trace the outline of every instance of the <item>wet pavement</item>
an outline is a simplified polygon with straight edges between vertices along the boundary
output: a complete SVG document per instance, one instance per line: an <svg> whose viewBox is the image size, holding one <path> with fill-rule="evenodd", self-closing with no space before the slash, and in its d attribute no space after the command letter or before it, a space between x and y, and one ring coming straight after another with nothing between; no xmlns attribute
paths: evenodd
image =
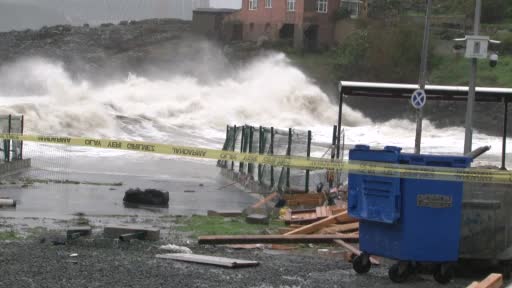
<svg viewBox="0 0 512 288"><path fill-rule="evenodd" d="M60 219L67 219L78 213L94 215L181 215L206 214L208 210L242 210L255 202L255 198L220 175L220 170L214 161L192 161L146 155L134 155L128 154L121 157L113 156L90 157L81 155L80 157L33 158L33 168L3 178L0 187L0 197L8 197L18 201L17 209L0 209L0 217L42 217ZM158 189L170 192L169 208L126 208L122 201L125 191L131 188ZM68 184L55 182L55 181L68 182ZM43 182L50 180L48 184Z"/></svg>

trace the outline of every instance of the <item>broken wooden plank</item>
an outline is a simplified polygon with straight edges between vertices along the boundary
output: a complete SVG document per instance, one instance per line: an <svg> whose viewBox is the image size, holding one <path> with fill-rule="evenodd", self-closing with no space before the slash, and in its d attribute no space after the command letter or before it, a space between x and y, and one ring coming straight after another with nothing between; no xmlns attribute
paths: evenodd
<svg viewBox="0 0 512 288"><path fill-rule="evenodd" d="M122 235L126 234L143 232L145 233L144 240L157 241L160 239L160 229L152 227L136 225L130 225L120 224L118 225L109 225L104 227L104 236L107 238L118 238Z"/></svg>
<svg viewBox="0 0 512 288"><path fill-rule="evenodd" d="M220 257L203 255L191 254L161 254L156 256L157 258L164 259L168 259L180 261L189 262L219 266L233 268L251 267L259 265L259 262L255 261L251 261L245 260L235 259Z"/></svg>
<svg viewBox="0 0 512 288"><path fill-rule="evenodd" d="M259 208L270 201L277 197L279 194L276 192L273 193L262 199L250 207L253 208Z"/></svg>
<svg viewBox="0 0 512 288"><path fill-rule="evenodd" d="M342 240L334 240L335 243L343 247L349 251L357 256L359 256L362 252L358 249ZM374 265L380 265L380 262L375 257L371 256L370 259L371 263Z"/></svg>
<svg viewBox="0 0 512 288"><path fill-rule="evenodd" d="M343 219L347 215L347 211L341 213L333 215L324 219L297 229L293 231L287 233L284 235L293 235L306 234L310 234L315 232L323 228L328 226L328 225L337 223L339 218Z"/></svg>
<svg viewBox="0 0 512 288"><path fill-rule="evenodd" d="M359 224L360 223L356 222L354 223L344 224L338 225L340 224L331 224L330 226L323 228L316 233L325 234L330 234L347 232L354 231L359 229Z"/></svg>
<svg viewBox="0 0 512 288"><path fill-rule="evenodd" d="M243 215L243 212L240 210L228 210L222 211L208 210L207 212L207 216L213 216L232 217L239 217Z"/></svg>
<svg viewBox="0 0 512 288"><path fill-rule="evenodd" d="M479 284L479 282L475 282L477 281L473 282L468 286L466 287L469 288L477 288Z"/></svg>
<svg viewBox="0 0 512 288"><path fill-rule="evenodd" d="M479 283L476 287L479 288L499 288L503 286L503 278L502 274L492 273L494 274L491 274L485 279Z"/></svg>
<svg viewBox="0 0 512 288"><path fill-rule="evenodd" d="M336 235L229 235L219 236L215 235L211 236L201 236L197 239L199 244L262 244L266 243L277 244L302 243L330 243L334 240L357 241L359 238L353 235L338 234Z"/></svg>

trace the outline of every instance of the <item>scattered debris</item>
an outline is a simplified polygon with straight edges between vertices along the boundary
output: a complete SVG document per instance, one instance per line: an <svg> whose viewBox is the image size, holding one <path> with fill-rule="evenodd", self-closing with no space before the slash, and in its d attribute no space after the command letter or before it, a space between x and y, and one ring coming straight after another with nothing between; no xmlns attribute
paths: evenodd
<svg viewBox="0 0 512 288"><path fill-rule="evenodd" d="M204 264L233 268L253 267L259 265L259 262L255 261L242 260L220 257L202 255L192 254L162 254L160 255L156 255L157 258L164 259L168 259L180 261L190 262Z"/></svg>
<svg viewBox="0 0 512 288"><path fill-rule="evenodd" d="M255 204L250 207L252 208L259 208L275 198L279 195L277 192L275 192L262 199Z"/></svg>
<svg viewBox="0 0 512 288"><path fill-rule="evenodd" d="M92 234L92 230L91 226L83 225L84 226L79 226L69 227L66 232L67 238L69 240L77 239L78 238L84 236L88 236Z"/></svg>
<svg viewBox="0 0 512 288"><path fill-rule="evenodd" d="M126 203L138 204L153 205L168 207L169 201L169 192L164 192L160 190L154 189L147 189L143 191L138 188L136 189L130 189L126 191L123 200Z"/></svg>
<svg viewBox="0 0 512 288"><path fill-rule="evenodd" d="M467 287L468 288L499 288L503 287L503 275L501 274L490 274L488 277L481 282L474 282Z"/></svg>
<svg viewBox="0 0 512 288"><path fill-rule="evenodd" d="M193 190L184 190L185 193L194 193L197 191Z"/></svg>
<svg viewBox="0 0 512 288"><path fill-rule="evenodd" d="M358 235L348 234L338 234L336 235L228 235L200 236L198 240L198 244L254 244L269 243L276 244L299 243L330 243L334 240L356 241L359 239Z"/></svg>
<svg viewBox="0 0 512 288"><path fill-rule="evenodd" d="M104 236L107 238L119 238L123 235L123 240L136 239L140 239L136 237L142 237L142 239L140 240L158 241L160 238L160 230L156 228L143 226L131 225L111 225L104 228ZM134 234L141 233L138 235L127 235L130 234ZM144 233L143 237L142 234L142 233Z"/></svg>
<svg viewBox="0 0 512 288"><path fill-rule="evenodd" d="M76 253L72 253L74 254L70 254L69 257L78 257L78 254Z"/></svg>
<svg viewBox="0 0 512 288"><path fill-rule="evenodd" d="M347 250L349 256L347 258L351 260L349 262L357 256L359 256L362 252L353 246L349 244L342 240L334 240L334 244L335 243L341 246ZM370 263L371 261L372 265L380 265L380 263L376 257L372 256L370 258Z"/></svg>
<svg viewBox="0 0 512 288"><path fill-rule="evenodd" d="M313 233L319 230L332 224L334 224L340 221L348 220L349 217L347 211L337 214L333 215L321 220L311 224L302 227L287 233L284 235L290 235L309 234Z"/></svg>
<svg viewBox="0 0 512 288"><path fill-rule="evenodd" d="M226 247L234 249L260 249L279 250L293 250L299 248L296 246L291 245L271 244L229 244L231 245L226 245Z"/></svg>
<svg viewBox="0 0 512 288"><path fill-rule="evenodd" d="M1 198L0 201L0 208L3 207L16 207L17 204L15 200L11 199L9 199Z"/></svg>
<svg viewBox="0 0 512 288"><path fill-rule="evenodd" d="M238 217L242 216L243 212L240 210L226 210L220 211L208 210L207 213L208 216L213 216L232 217Z"/></svg>
<svg viewBox="0 0 512 288"><path fill-rule="evenodd" d="M170 244L166 245L164 245L159 247L159 249L165 250L170 252L173 253L192 254L192 250L191 249L187 247Z"/></svg>
<svg viewBox="0 0 512 288"><path fill-rule="evenodd" d="M137 232L124 234L119 236L119 240L125 242L127 242L133 240L144 240L146 236L147 233L144 231L140 232Z"/></svg>
<svg viewBox="0 0 512 288"><path fill-rule="evenodd" d="M245 219L247 223L252 224L262 224L266 225L269 224L269 218L267 215L257 214L249 214L251 215L247 215Z"/></svg>

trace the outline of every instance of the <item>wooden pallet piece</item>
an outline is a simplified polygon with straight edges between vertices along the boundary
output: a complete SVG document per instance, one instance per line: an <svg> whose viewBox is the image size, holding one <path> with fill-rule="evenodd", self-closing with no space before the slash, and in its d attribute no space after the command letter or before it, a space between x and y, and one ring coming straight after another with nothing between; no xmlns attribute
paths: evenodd
<svg viewBox="0 0 512 288"><path fill-rule="evenodd" d="M330 225L330 224L334 224L338 222L338 219L345 219L347 215L347 211L341 213L333 215L322 220L316 222L297 229L293 231L287 233L284 235L291 235L310 234Z"/></svg>
<svg viewBox="0 0 512 288"><path fill-rule="evenodd" d="M201 236L197 239L199 244L211 245L232 244L283 244L306 243L332 243L333 240L341 240L353 242L359 239L357 235L343 234L339 234L335 235L223 235Z"/></svg>
<svg viewBox="0 0 512 288"><path fill-rule="evenodd" d="M362 253L360 250L353 246L342 240L334 240L334 244L335 243L341 246L347 250L351 253L357 256L358 256ZM377 258L376 258L372 256L370 258L372 265L380 265L380 263Z"/></svg>
<svg viewBox="0 0 512 288"><path fill-rule="evenodd" d="M164 259L168 259L180 261L197 263L202 264L206 264L225 267L232 268L238 268L258 266L260 262L221 257L210 256L194 254L161 254L156 256L157 258Z"/></svg>
<svg viewBox="0 0 512 288"><path fill-rule="evenodd" d="M468 288L499 288L503 286L503 278L502 274L492 273L494 274L491 274L485 279L479 283L478 282L474 282L469 285Z"/></svg>

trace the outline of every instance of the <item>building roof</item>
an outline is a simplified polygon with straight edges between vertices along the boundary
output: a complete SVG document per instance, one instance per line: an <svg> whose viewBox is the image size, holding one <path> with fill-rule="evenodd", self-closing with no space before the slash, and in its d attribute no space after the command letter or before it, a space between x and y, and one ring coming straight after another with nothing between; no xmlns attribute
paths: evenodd
<svg viewBox="0 0 512 288"><path fill-rule="evenodd" d="M410 99L412 92L420 88L418 84L405 84L383 83L362 82L340 81L340 89L343 94L349 96L361 96L383 98L403 98ZM426 85L425 92L430 100L466 101L469 88L464 86L452 86ZM505 98L512 100L512 88L476 87L476 101L487 102L501 102Z"/></svg>
<svg viewBox="0 0 512 288"><path fill-rule="evenodd" d="M220 8L199 8L192 11L195 13L217 13L221 14L232 13L240 10L238 9Z"/></svg>

